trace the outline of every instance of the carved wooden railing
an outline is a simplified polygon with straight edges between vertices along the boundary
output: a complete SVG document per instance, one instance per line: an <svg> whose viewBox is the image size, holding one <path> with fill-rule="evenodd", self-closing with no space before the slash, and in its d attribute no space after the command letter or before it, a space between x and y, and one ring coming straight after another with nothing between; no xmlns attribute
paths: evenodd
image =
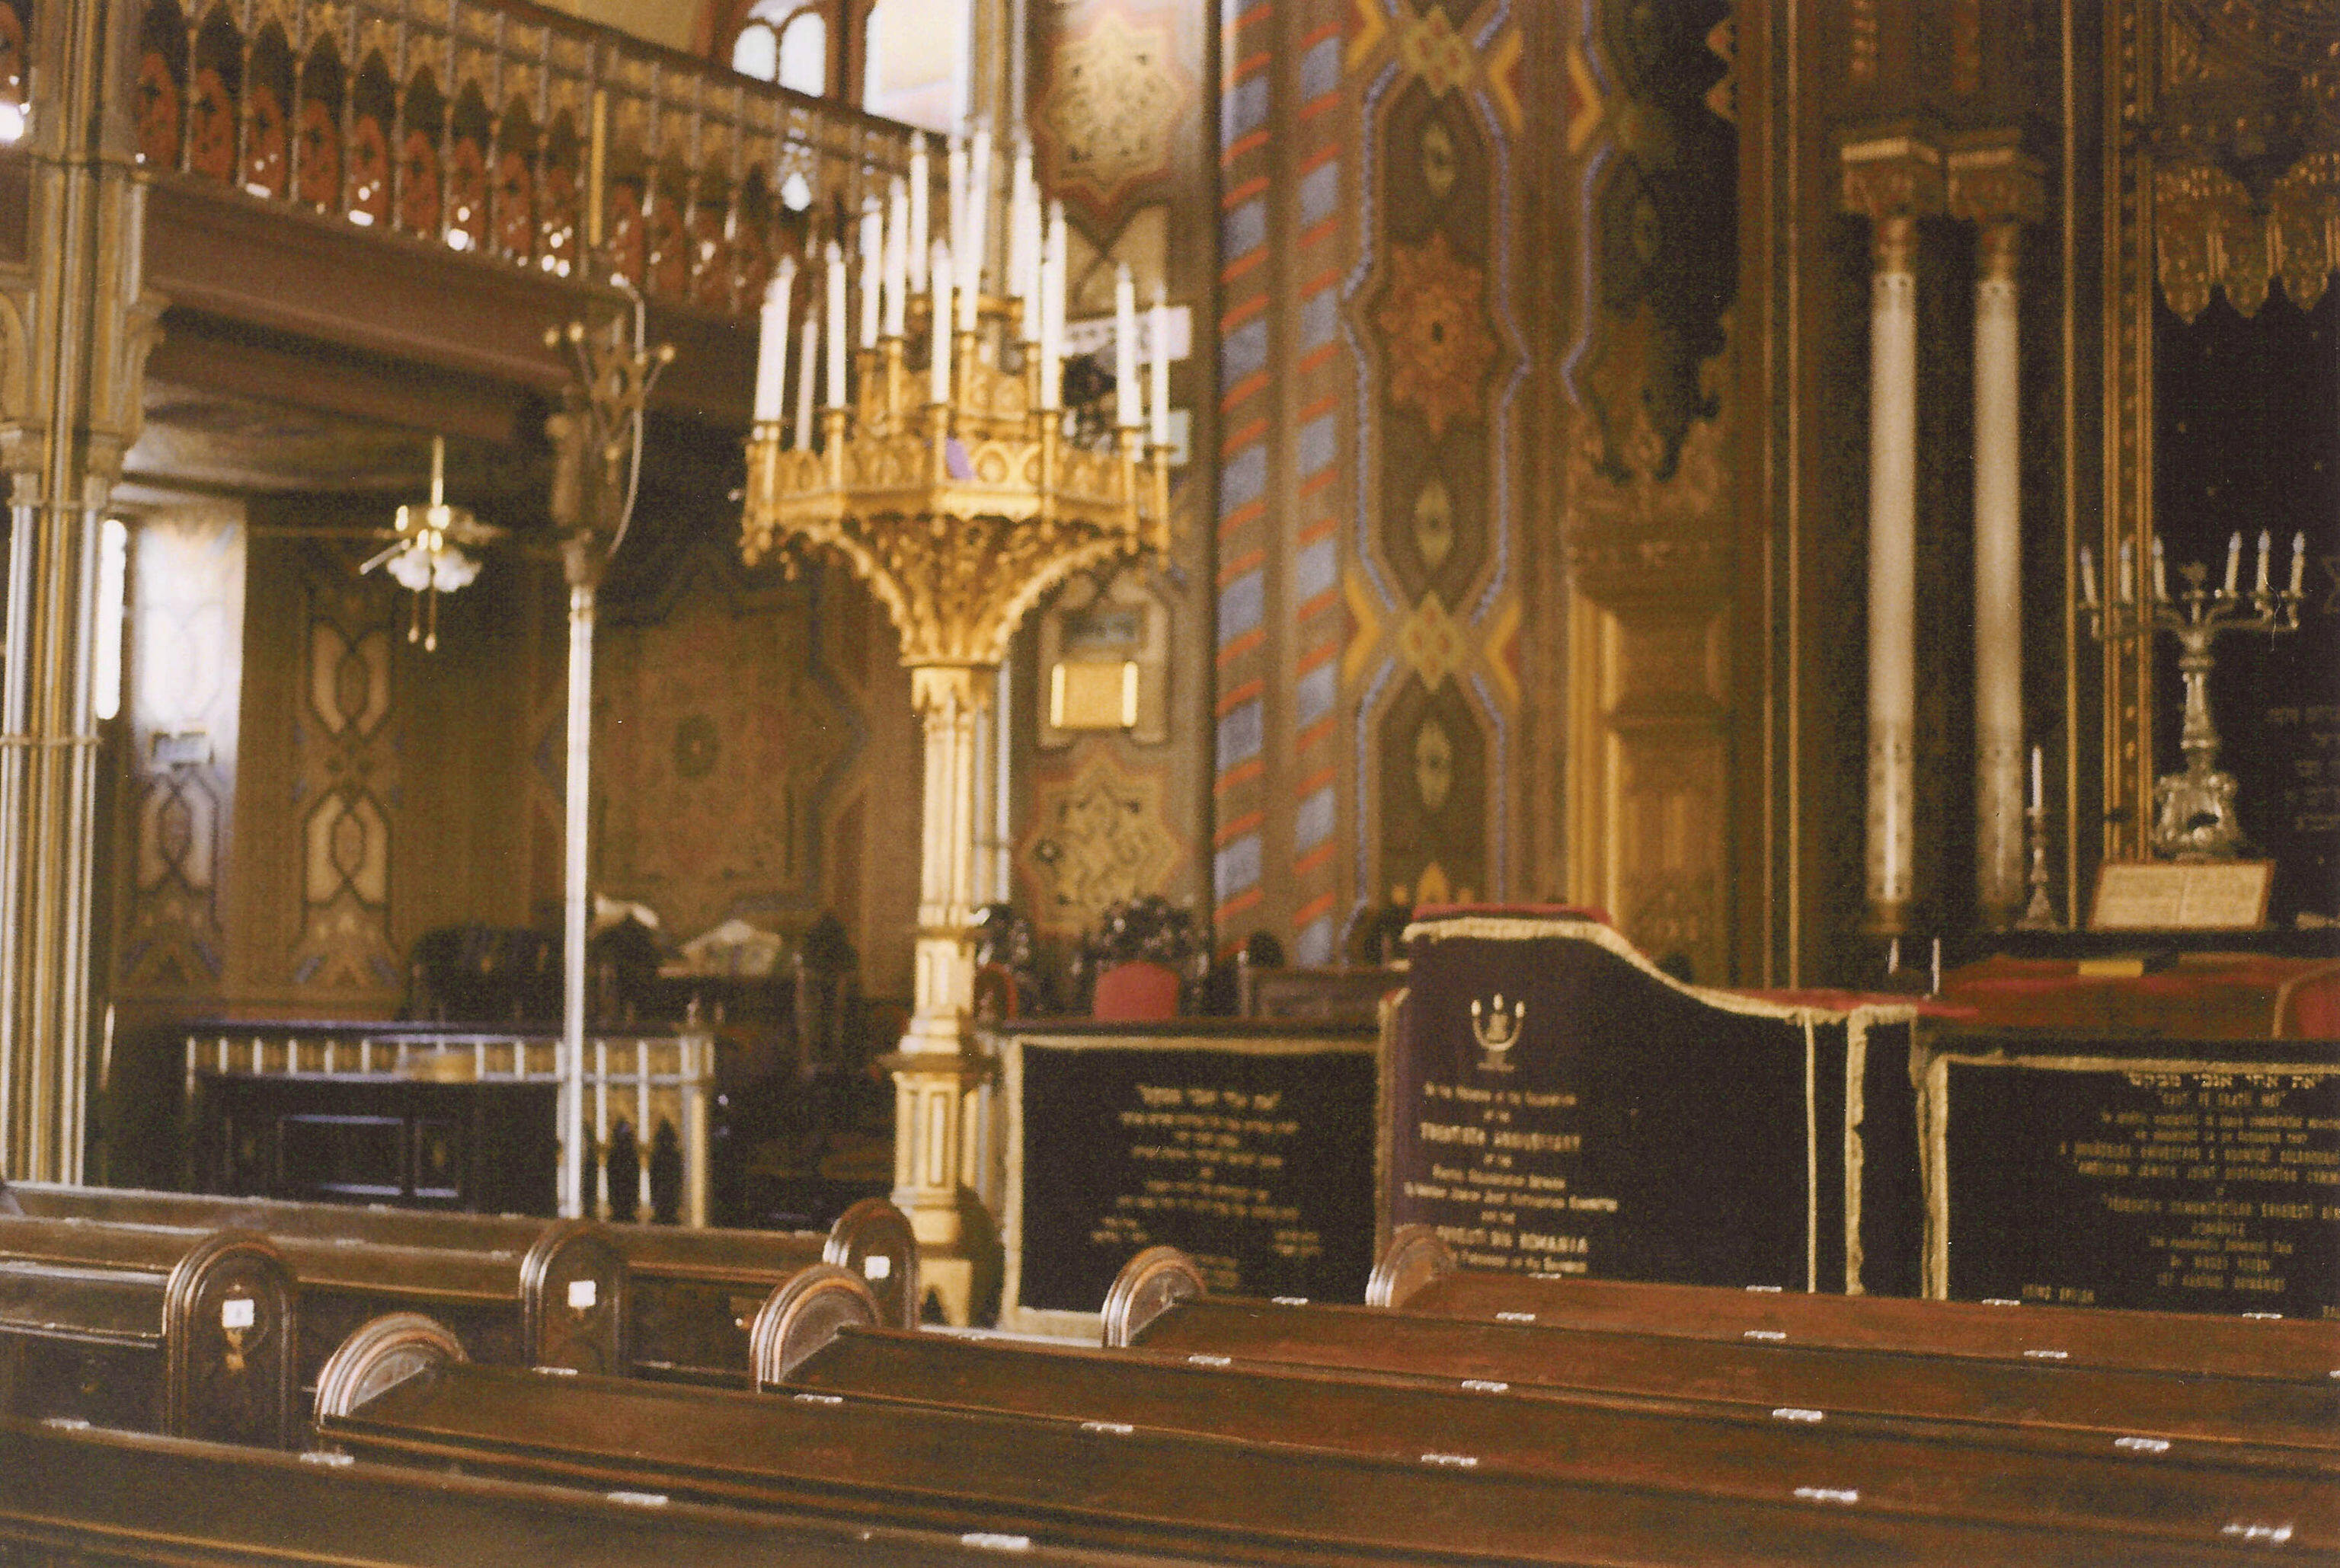
<svg viewBox="0 0 2340 1568"><path fill-rule="evenodd" d="M858 210L864 192L907 167L909 128L800 94L515 0L151 0L141 25L132 93L140 162L161 179L198 182L560 279L623 280L654 300L733 316L752 315L778 255L801 250L818 212ZM0 0L4 25L37 0Z"/></svg>
<svg viewBox="0 0 2340 1568"><path fill-rule="evenodd" d="M603 1218L629 1207L646 1220L653 1214L652 1166L661 1135L672 1139L680 1158L679 1216L683 1225L708 1225L710 1200L709 1114L717 1066L714 1036L699 1030L685 1029L668 1033L587 1035L585 1081L591 1133L587 1181L593 1212ZM193 1023L184 1040L185 1096L192 1110L203 1074L267 1077L342 1076L559 1083L560 1036L416 1023L348 1024L257 1021Z"/></svg>

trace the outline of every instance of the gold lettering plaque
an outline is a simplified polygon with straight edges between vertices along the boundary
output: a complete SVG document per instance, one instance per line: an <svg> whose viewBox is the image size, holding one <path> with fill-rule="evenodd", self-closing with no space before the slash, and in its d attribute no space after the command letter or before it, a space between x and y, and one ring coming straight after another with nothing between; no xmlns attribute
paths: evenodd
<svg viewBox="0 0 2340 1568"><path fill-rule="evenodd" d="M2089 923L2093 931L2239 930L2263 925L2276 863L2261 861L2202 863L2118 863L2103 865Z"/></svg>

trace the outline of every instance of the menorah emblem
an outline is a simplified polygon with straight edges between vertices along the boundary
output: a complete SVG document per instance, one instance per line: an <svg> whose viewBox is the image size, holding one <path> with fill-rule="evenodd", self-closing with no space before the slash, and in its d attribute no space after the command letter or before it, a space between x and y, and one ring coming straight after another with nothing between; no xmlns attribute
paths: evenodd
<svg viewBox="0 0 2340 1568"><path fill-rule="evenodd" d="M1490 1006L1474 998L1470 1005L1472 1033L1486 1057L1480 1065L1484 1070L1505 1071L1512 1070L1504 1056L1517 1042L1522 1031L1526 1006L1523 999L1514 1001L1507 1011L1502 993L1495 994Z"/></svg>

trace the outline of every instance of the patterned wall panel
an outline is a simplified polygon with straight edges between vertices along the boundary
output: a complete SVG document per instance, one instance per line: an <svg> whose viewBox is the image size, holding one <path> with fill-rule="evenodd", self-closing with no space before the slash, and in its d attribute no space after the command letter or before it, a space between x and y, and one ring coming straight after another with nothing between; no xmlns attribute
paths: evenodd
<svg viewBox="0 0 2340 1568"><path fill-rule="evenodd" d="M117 997L174 998L213 993L226 970L226 881L236 776L244 602L244 536L240 510L222 508L160 513L139 520L131 537L124 640L128 729L124 799L128 817L117 942L114 992Z"/></svg>
<svg viewBox="0 0 2340 1568"><path fill-rule="evenodd" d="M1257 632L1265 583L1244 569L1215 573L1212 520L1217 421L1209 394L1217 343L1210 329L1215 241L1256 251L1264 213L1239 200L1214 222L1208 121L1197 113L1209 76L1212 14L1189 0L1077 0L1032 10L1030 121L1040 183L1067 204L1073 318L1109 316L1115 263L1130 265L1143 302L1162 284L1171 305L1192 311L1190 352L1171 367L1171 404L1188 414L1191 463L1174 471L1170 559L1125 571L1110 582L1070 586L1040 611L1057 636L1025 635L1012 672L1015 768L1011 839L1014 896L1044 936L1066 941L1094 928L1104 903L1145 892L1202 908L1211 900L1212 735L1221 734L1240 752L1261 729L1262 714L1213 678L1216 646ZM1068 734L1041 724L1046 674L1036 667L1040 645L1059 646L1081 606L1106 598L1166 611L1166 723L1125 733ZM1217 500L1242 491L1263 477L1254 464L1221 479ZM1264 374L1264 353L1254 351L1245 374Z"/></svg>

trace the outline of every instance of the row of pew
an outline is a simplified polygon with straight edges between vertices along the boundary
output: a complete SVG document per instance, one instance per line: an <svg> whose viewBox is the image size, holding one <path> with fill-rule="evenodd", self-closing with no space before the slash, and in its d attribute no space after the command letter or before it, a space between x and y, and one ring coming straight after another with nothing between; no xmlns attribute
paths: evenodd
<svg viewBox="0 0 2340 1568"><path fill-rule="evenodd" d="M1199 1563L2166 1563L2340 1561L2340 1325L1712 1290L1462 1272L1428 1232L1401 1232L1381 1260L1368 1307L1212 1298L1193 1262L1162 1247L1139 1255L1114 1285L1098 1347L921 1332L877 1289L896 1276L829 1259L837 1237L805 1238L743 1360L681 1369L631 1335L599 1366L536 1360L525 1337L479 1341L417 1299L396 1301L288 1375L304 1398L295 1455L181 1440L131 1409L41 1423L15 1398L0 1422L0 1538L118 1561L186 1561L187 1542L284 1561L725 1562ZM237 1203L187 1247L206 1269L276 1254L296 1316L308 1305L293 1251ZM154 1208L129 1218L86 1210L0 1218L0 1268L66 1266L19 1258L14 1230L76 1220L85 1234L165 1232ZM619 1298L640 1300L646 1275L615 1227L560 1230L536 1222L539 1236L593 1237L617 1253ZM181 1292L204 1314L258 1274L211 1286L199 1267ZM0 1310L0 1343L45 1352L48 1344ZM239 1514L218 1501L227 1486L266 1504ZM27 1211L69 1200L58 1190L27 1194ZM80 1278L137 1271L85 1260ZM224 1363L186 1359L198 1386ZM132 1550L167 1536L181 1557ZM694 1263L719 1269L718 1235Z"/></svg>

